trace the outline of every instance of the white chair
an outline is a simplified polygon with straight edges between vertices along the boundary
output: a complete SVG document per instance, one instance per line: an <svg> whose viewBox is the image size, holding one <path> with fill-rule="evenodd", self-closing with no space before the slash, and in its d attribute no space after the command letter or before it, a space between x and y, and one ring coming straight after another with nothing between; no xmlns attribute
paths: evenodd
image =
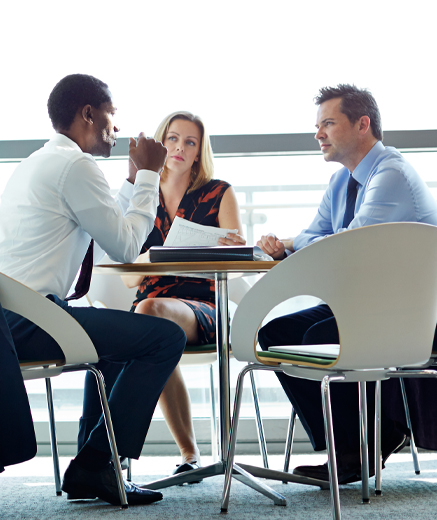
<svg viewBox="0 0 437 520"><path fill-rule="evenodd" d="M239 473L239 467L233 463L234 457L242 384L245 373L255 369L281 371L291 376L321 381L333 518L340 518L340 503L330 401L330 383L338 381L358 382L360 393L360 419L363 501L369 500L368 477L367 424L365 382L387 380L390 367L412 367L425 364L430 357L437 318L437 227L415 223L392 223L359 228L331 236L299 251L280 263L257 282L242 300L235 314L231 332L234 357L250 363L241 372L238 380L223 497L222 510L228 509L232 471ZM335 346L321 345L282 348L282 352L262 352L257 350L257 332L268 312L281 302L299 295L309 295L321 298L332 309L339 330L340 344ZM376 436L375 451L377 460L375 464L376 472L380 474L380 431ZM313 353L320 349L324 352L336 348L338 353L324 357ZM380 425L377 416L374 423Z"/></svg>
<svg viewBox="0 0 437 520"><path fill-rule="evenodd" d="M104 381L102 374L92 365L98 362L98 355L89 337L76 320L58 306L43 296L0 272L0 302L3 308L14 312L30 320L51 335L61 348L66 359L48 360L35 362L19 363L24 380L45 378L46 386L50 426L52 452L54 465L56 493L61 496L61 481L56 436L51 384L50 379L63 373L84 370L92 372L97 380L100 393L102 408L115 467L120 498L120 503L124 509L128 507L110 413L106 396Z"/></svg>

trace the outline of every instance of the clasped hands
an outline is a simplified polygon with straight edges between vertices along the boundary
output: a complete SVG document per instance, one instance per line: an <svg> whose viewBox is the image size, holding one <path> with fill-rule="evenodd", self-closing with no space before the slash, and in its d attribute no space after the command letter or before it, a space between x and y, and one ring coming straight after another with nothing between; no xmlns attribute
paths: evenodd
<svg viewBox="0 0 437 520"><path fill-rule="evenodd" d="M154 171L160 174L164 167L167 157L167 148L160 143L151 138L145 136L144 133L140 133L138 139L130 138L129 145L129 172L128 179L131 183L135 183L136 174L138 170L143 169Z"/></svg>

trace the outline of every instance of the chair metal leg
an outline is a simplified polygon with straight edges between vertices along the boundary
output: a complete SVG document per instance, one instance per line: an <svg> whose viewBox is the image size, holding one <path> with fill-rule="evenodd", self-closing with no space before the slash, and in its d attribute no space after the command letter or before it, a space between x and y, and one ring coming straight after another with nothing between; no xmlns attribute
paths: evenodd
<svg viewBox="0 0 437 520"><path fill-rule="evenodd" d="M111 451L117 480L117 484L119 492L121 507L123 508L127 508L128 504L123 480L121 467L114 433L111 416L107 399L103 374L92 365L84 365L85 369L91 372L95 375L98 385L103 414L107 431Z"/></svg>
<svg viewBox="0 0 437 520"><path fill-rule="evenodd" d="M127 479L127 481L130 482L132 481L132 459L130 458L128 458Z"/></svg>
<svg viewBox="0 0 437 520"><path fill-rule="evenodd" d="M328 457L328 464L330 487L332 515L335 520L341 520L340 500L338 482L336 457L334 437L331 406L330 391L330 381L340 381L344 380L344 376L325 376L322 381L321 388L324 420L325 434Z"/></svg>
<svg viewBox="0 0 437 520"><path fill-rule="evenodd" d="M61 482L61 478L59 464L59 459L56 435L56 430L54 412L53 400L53 396L51 382L50 378L45 378L48 411L49 415L49 419L50 435L52 456L53 460L56 493L57 497L62 495Z"/></svg>
<svg viewBox="0 0 437 520"><path fill-rule="evenodd" d="M214 464L219 460L218 449L218 427L216 405L215 387L214 378L214 369L213 364L210 364L210 396L211 418L211 452L213 459Z"/></svg>
<svg viewBox="0 0 437 520"><path fill-rule="evenodd" d="M257 427L258 439L261 453L263 461L264 468L269 468L268 463L268 456L264 430L260 412L259 399L255 381L255 377L253 371L250 371L250 377L252 392L253 399L255 410L256 423Z"/></svg>
<svg viewBox="0 0 437 520"><path fill-rule="evenodd" d="M294 436L296 417L296 412L293 406L292 408L288 428L286 444L285 450L284 467L283 472L289 472L289 467L290 459L292 448ZM283 482L286 483L288 482Z"/></svg>
<svg viewBox="0 0 437 520"><path fill-rule="evenodd" d="M418 457L418 453L417 448L415 444L412 426L407 397L405 387L404 378L399 379L400 382L405 412L407 425L410 431L410 448L413 460L415 472L418 476L420 473L420 465Z"/></svg>
<svg viewBox="0 0 437 520"><path fill-rule="evenodd" d="M363 503L369 503L369 468L368 445L368 431L367 410L366 381L359 381L359 404L360 426L361 463L362 491L362 497Z"/></svg>
<svg viewBox="0 0 437 520"><path fill-rule="evenodd" d="M381 447L381 381L376 381L375 386L375 440L374 444L375 448L374 450L375 460L375 495L382 495L381 486L382 460Z"/></svg>

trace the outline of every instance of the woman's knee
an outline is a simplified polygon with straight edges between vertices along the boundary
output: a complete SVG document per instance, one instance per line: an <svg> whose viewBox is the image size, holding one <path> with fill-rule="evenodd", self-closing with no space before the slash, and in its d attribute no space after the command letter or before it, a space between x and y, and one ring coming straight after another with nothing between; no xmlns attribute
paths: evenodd
<svg viewBox="0 0 437 520"><path fill-rule="evenodd" d="M160 317L166 318L168 315L168 311L166 302L156 298L143 299L145 300L140 301L136 307L135 312L138 313L147 315L151 316Z"/></svg>

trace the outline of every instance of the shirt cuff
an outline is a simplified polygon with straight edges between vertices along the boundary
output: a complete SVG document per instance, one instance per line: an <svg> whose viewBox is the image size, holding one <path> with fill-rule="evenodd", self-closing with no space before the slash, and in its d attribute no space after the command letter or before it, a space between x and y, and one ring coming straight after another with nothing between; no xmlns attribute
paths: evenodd
<svg viewBox="0 0 437 520"><path fill-rule="evenodd" d="M142 169L144 170L138 170L137 174L136 175L136 182L144 182L154 186L157 188L159 187L160 177L160 175L156 172L150 170L146 170Z"/></svg>
<svg viewBox="0 0 437 520"><path fill-rule="evenodd" d="M142 183L146 183L154 186L158 189L159 186L160 176L158 173L150 170L138 170L136 177L137 181ZM134 184L125 179L119 191L120 195L128 200L132 198L134 191Z"/></svg>

